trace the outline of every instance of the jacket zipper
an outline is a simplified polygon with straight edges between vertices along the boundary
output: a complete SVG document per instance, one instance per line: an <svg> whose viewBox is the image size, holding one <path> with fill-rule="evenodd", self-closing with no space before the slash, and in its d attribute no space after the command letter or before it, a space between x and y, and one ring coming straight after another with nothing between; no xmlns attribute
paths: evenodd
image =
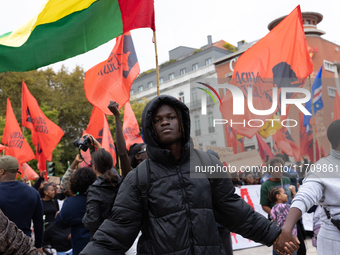
<svg viewBox="0 0 340 255"><path fill-rule="evenodd" d="M188 203L187 195L186 191L183 187L184 181L183 183L182 174L180 171L179 166L178 164L176 167L176 170L178 174L180 181L180 186L182 191L184 202L185 202L186 216L189 223L189 235L191 246L191 253L194 254L194 246L193 239L192 228L191 215Z"/></svg>

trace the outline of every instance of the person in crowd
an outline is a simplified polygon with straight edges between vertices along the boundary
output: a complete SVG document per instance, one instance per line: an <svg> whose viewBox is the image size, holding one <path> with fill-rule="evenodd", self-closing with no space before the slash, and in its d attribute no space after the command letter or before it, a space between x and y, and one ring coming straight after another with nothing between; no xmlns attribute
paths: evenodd
<svg viewBox="0 0 340 255"><path fill-rule="evenodd" d="M269 168L271 171L271 175L272 177L265 181L261 186L260 199L260 203L262 207L263 210L269 215L270 215L271 209L275 204L276 203L270 201L268 196L269 192L270 189L274 187L280 187L284 189L288 197L288 201L286 202L290 203L292 199L292 193L290 189L292 189L290 179L286 177L283 177L283 171L284 163L282 159L278 157L275 157L270 160L269 164Z"/></svg>
<svg viewBox="0 0 340 255"><path fill-rule="evenodd" d="M126 144L122 128L120 117L119 104L115 101L110 100L110 104L108 105L108 109L112 112L115 117L116 136L117 154L120 160L121 172L123 178L125 178L128 173L132 170L129 158L127 153Z"/></svg>
<svg viewBox="0 0 340 255"><path fill-rule="evenodd" d="M33 220L35 237L35 247L42 253L43 224L43 206L38 192L33 188L16 180L16 176L19 166L17 159L11 156L4 156L0 158L0 208L7 217L16 224L18 228L22 230L27 236L31 237L31 220Z"/></svg>
<svg viewBox="0 0 340 255"><path fill-rule="evenodd" d="M85 193L90 185L96 180L96 176L91 168L79 168L72 174L69 180L69 187L74 196L66 199L61 210L57 215L55 222L59 227L64 229L71 228L71 240L73 251L73 255L78 255L90 240L90 231L82 224L82 219L86 211L86 198Z"/></svg>
<svg viewBox="0 0 340 255"><path fill-rule="evenodd" d="M8 255L12 254L33 255L42 255L34 246L31 238L26 235L18 228L14 222L10 221L0 209L0 254Z"/></svg>
<svg viewBox="0 0 340 255"><path fill-rule="evenodd" d="M239 178L239 173L237 172L232 172L234 173L230 173L230 177L232 182L235 187L240 187L244 185L244 184Z"/></svg>
<svg viewBox="0 0 340 255"><path fill-rule="evenodd" d="M135 168L142 162L149 157L146 151L146 144L142 143L138 144L136 143L130 146L129 154L128 154L132 169L133 168Z"/></svg>
<svg viewBox="0 0 340 255"><path fill-rule="evenodd" d="M291 232L297 221L301 218L302 214L315 204L321 205L326 213L321 215L321 227L317 237L317 253L331 255L339 254L340 246L340 173L336 170L340 164L340 120L334 120L329 126L327 130L327 136L332 148L329 156L321 159L315 164L314 168L309 171L293 201L286 221L282 229L282 233L274 248L280 252L284 252L285 242L293 238Z"/></svg>
<svg viewBox="0 0 340 255"><path fill-rule="evenodd" d="M91 135L87 134L90 138L97 149L92 155L92 165L93 171L97 177L96 181L89 187L86 193L87 202L86 203L86 212L83 218L83 223L91 232L91 238L96 231L105 219L109 218L111 211L113 205L121 182L121 178L115 170L113 163L113 159L110 153L100 146L99 142Z"/></svg>
<svg viewBox="0 0 340 255"><path fill-rule="evenodd" d="M49 246L57 251L57 255L72 255L71 231L71 228L67 228L63 229L59 227L56 223L57 222L53 222L44 232L43 239L44 245L49 245Z"/></svg>
<svg viewBox="0 0 340 255"><path fill-rule="evenodd" d="M289 211L290 205L286 203L288 202L288 197L283 188L279 187L274 187L269 190L269 192L268 196L270 201L276 204L272 207L271 212L271 218L281 229L283 226ZM292 234L297 237L297 229L295 225ZM273 245L273 255L279 255L275 250ZM296 255L296 252L294 252L293 255Z"/></svg>
<svg viewBox="0 0 340 255"><path fill-rule="evenodd" d="M67 169L62 178L60 186L61 185L66 192L70 191L69 186L69 180L71 176L77 168L78 164L80 164L83 160L81 158L79 154L77 154L74 160L68 169Z"/></svg>
<svg viewBox="0 0 340 255"><path fill-rule="evenodd" d="M43 188L39 190L44 210L44 223L45 229L49 227L51 223L55 221L56 214L59 210L59 207L57 199L55 199L55 189L52 184L48 184L43 187Z"/></svg>
<svg viewBox="0 0 340 255"><path fill-rule="evenodd" d="M252 173L246 173L245 178L246 176L245 181L246 179L246 184L249 185L254 185L254 177Z"/></svg>
<svg viewBox="0 0 340 255"><path fill-rule="evenodd" d="M45 179L44 177L46 173L46 170L43 171L42 170L38 178L34 184L33 183L33 187L37 190L42 189L40 188L44 188L42 187L48 184L48 183Z"/></svg>
<svg viewBox="0 0 340 255"><path fill-rule="evenodd" d="M189 111L185 104L171 96L162 95L155 98L148 103L143 111L142 123L148 158L141 163L126 176L119 190L110 219L104 221L96 232L91 241L80 254L124 254L129 248L142 228L142 234L138 243L138 254L178 254L226 254L220 240L215 221L232 231L267 245L272 245L280 233L280 228L255 211L241 197L234 193L234 188L230 178L190 178L190 159L196 162L200 161L199 155L203 156L206 167L209 158L209 164L222 166L221 162L216 158L204 152L194 151L192 140L190 136L190 120ZM297 250L297 244L295 240L289 243L291 252ZM139 181L149 179L149 185Z"/></svg>

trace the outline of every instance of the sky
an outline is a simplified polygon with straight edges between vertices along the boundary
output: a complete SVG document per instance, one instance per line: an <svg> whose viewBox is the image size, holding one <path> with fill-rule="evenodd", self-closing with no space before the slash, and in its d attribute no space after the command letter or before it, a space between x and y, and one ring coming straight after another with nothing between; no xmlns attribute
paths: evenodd
<svg viewBox="0 0 340 255"><path fill-rule="evenodd" d="M199 48L207 44L207 36L211 34L213 42L224 40L236 46L238 41L244 40L250 42L260 39L269 32L267 25L276 18L289 14L296 6L300 4L302 12L318 12L323 15L323 19L318 25L318 29L322 30L327 33L321 37L340 45L339 11L340 5L340 0L303 0L299 1L287 0L261 0L257 1L249 0L232 1L222 0L155 0L156 38L159 64L169 60L169 50L182 46ZM0 0L0 35L12 31L31 18L38 12L46 0ZM152 29L143 28L131 31L141 71L142 72L155 67L155 52ZM104 60L108 57L115 43L115 38L107 43L89 52L49 66L57 72L63 64L71 72L77 65L83 67L85 71Z"/></svg>

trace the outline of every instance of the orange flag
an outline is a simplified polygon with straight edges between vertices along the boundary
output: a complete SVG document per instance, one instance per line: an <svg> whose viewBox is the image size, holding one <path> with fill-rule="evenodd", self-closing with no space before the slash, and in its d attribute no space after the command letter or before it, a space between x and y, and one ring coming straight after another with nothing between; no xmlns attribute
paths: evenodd
<svg viewBox="0 0 340 255"><path fill-rule="evenodd" d="M35 158L32 150L26 140L25 140L19 125L15 117L11 103L8 97L7 99L6 120L5 128L3 132L2 143L8 145L5 149L5 155L9 155L14 157L18 160L19 166Z"/></svg>
<svg viewBox="0 0 340 255"><path fill-rule="evenodd" d="M229 88L219 107L224 117L235 133L251 138L255 135L262 126L260 120L264 122L269 119L281 108L279 99L277 106L271 109L274 101L278 98L283 87L302 87L305 79L313 70L313 64L308 52L306 39L304 33L300 6L298 6L284 19L263 38L238 58L230 83L242 91L240 96L235 96L234 100ZM248 98L252 99L253 108L257 110L267 110L272 109L265 115L258 115L250 111L247 104ZM232 113L239 109L233 109L233 103L242 100L244 107L244 112L238 115ZM277 98L274 98L273 88L277 88ZM252 93L248 95L248 88L252 88ZM292 94L287 94L288 98L292 97ZM254 119L258 121L248 123Z"/></svg>
<svg viewBox="0 0 340 255"><path fill-rule="evenodd" d="M87 167L92 163L90 163L91 161L91 156L89 148L88 150L84 152L85 151L81 150L81 154L84 160L85 161L82 161L79 165L80 168ZM86 133L83 129L83 136Z"/></svg>
<svg viewBox="0 0 340 255"><path fill-rule="evenodd" d="M126 142L126 149L129 150L131 145L135 143L145 143L140 135L140 133L139 126L133 111L129 102L128 100L125 105L124 111L123 130L124 138Z"/></svg>
<svg viewBox="0 0 340 255"><path fill-rule="evenodd" d="M237 141L236 136L228 124L226 124L225 127L226 134L227 140L227 147L232 147L233 149L234 154L237 154Z"/></svg>
<svg viewBox="0 0 340 255"><path fill-rule="evenodd" d="M95 107L94 106L88 126L86 130L87 133L92 135L101 145L104 149L111 153L111 154L113 158L114 165L116 165L116 154L114 145L108 122L106 116L99 108Z"/></svg>
<svg viewBox="0 0 340 255"><path fill-rule="evenodd" d="M259 150L260 155L263 160L265 159L266 155L268 155L270 160L271 158L275 157L274 156L269 146L268 145L261 136L257 133L256 136L258 144Z"/></svg>
<svg viewBox="0 0 340 255"><path fill-rule="evenodd" d="M294 157L298 162L300 159L300 149L294 141L290 133L286 127L282 127L281 129L277 130L277 132L276 133L272 135L273 140L276 144L277 148L278 148L283 152L289 156ZM281 115L281 121L283 117Z"/></svg>
<svg viewBox="0 0 340 255"><path fill-rule="evenodd" d="M84 82L85 94L89 102L102 110L105 114L112 115L112 114L107 107L111 100L115 101L119 104L120 108L130 99L130 89L134 80L140 72L139 66L131 35L129 31L121 36L117 37L115 45L108 59L93 67L85 73L85 80Z"/></svg>
<svg viewBox="0 0 340 255"><path fill-rule="evenodd" d="M21 177L22 179L25 175L27 179L28 180L36 180L36 177L39 177L37 173L26 163L22 164L21 167L20 174L21 172Z"/></svg>
<svg viewBox="0 0 340 255"><path fill-rule="evenodd" d="M340 119L340 98L338 93L336 90L335 100L334 102L333 117L332 121L334 121L338 119Z"/></svg>
<svg viewBox="0 0 340 255"><path fill-rule="evenodd" d="M45 115L40 109L38 104L35 98L31 94L28 89L24 81L23 80L22 87L22 125L30 129L32 134L33 144L37 146L39 143L39 150L42 149L42 154L45 159L51 157L53 151L56 146L64 134L61 128L48 119Z"/></svg>
<svg viewBox="0 0 340 255"><path fill-rule="evenodd" d="M0 154L6 147L4 145L0 144Z"/></svg>

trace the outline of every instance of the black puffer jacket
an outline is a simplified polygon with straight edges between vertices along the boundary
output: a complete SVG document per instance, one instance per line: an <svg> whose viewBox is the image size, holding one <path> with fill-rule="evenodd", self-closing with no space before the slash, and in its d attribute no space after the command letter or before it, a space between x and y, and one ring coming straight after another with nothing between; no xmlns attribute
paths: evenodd
<svg viewBox="0 0 340 255"><path fill-rule="evenodd" d="M115 170L113 172L119 176L119 182L114 186L110 185L110 183L104 180L102 176L99 176L96 180L88 189L86 193L86 213L85 213L82 221L85 227L91 231L91 237L92 237L104 220L110 218L112 208L116 197L118 192L119 187L121 180L121 178Z"/></svg>
<svg viewBox="0 0 340 255"><path fill-rule="evenodd" d="M215 220L232 231L240 234L247 238L270 246L280 233L280 229L261 215L253 210L242 198L235 194L233 184L229 178L222 179L190 178L190 120L188 108L178 100L169 96L160 96L149 102L143 112L143 122L144 138L147 145L147 152L150 158L150 188L148 192L148 216L147 229L142 231L142 235L139 240L137 249L139 255L160 255L165 254L170 255L220 255L225 254L223 247L219 239ZM120 188L113 209L111 218L103 222L91 241L80 254L99 254L103 255L116 254L123 254L131 246L142 226L143 210L141 196L136 183L136 168L127 175ZM171 105L176 105L182 110L183 122L185 129L185 143L181 159L178 163L169 151L158 146L152 134L152 114L160 102L166 102ZM138 166L138 170L146 171L146 160ZM212 157L213 164L222 164L216 159Z"/></svg>

